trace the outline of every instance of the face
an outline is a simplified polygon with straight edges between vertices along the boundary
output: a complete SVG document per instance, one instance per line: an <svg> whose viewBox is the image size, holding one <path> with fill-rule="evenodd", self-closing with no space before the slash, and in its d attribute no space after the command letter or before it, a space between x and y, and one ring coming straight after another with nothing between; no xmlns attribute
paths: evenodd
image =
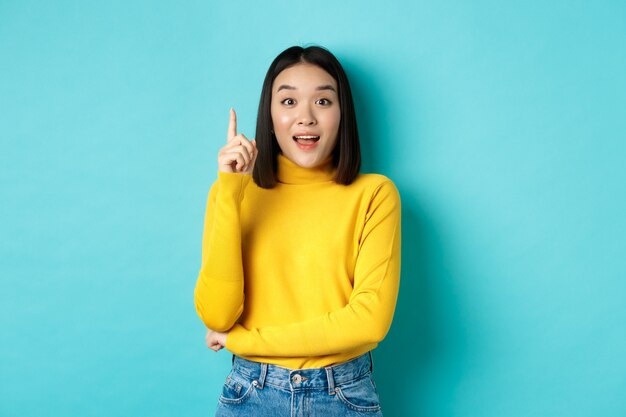
<svg viewBox="0 0 626 417"><path fill-rule="evenodd" d="M299 63L284 70L275 78L272 88L271 113L274 132L283 155L296 164L302 167L311 168L318 166L330 156L336 144L341 116L337 90L337 84L333 77L320 67L306 63Z"/></svg>

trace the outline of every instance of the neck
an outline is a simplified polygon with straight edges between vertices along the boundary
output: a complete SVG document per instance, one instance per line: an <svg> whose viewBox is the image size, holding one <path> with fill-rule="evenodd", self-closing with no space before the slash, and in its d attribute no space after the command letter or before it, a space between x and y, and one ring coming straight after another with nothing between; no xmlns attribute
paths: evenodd
<svg viewBox="0 0 626 417"><path fill-rule="evenodd" d="M332 154L318 166L311 168L302 167L290 160L280 152L277 158L278 163L277 166L278 170L277 174L278 182L286 184L306 184L333 181L335 173L335 169L332 165Z"/></svg>

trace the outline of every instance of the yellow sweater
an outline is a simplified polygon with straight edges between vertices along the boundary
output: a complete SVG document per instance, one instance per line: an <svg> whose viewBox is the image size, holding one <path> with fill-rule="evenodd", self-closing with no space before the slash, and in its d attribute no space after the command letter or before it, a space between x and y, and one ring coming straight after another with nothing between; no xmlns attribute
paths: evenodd
<svg viewBox="0 0 626 417"><path fill-rule="evenodd" d="M336 184L332 179L334 173L330 161L316 169L301 168L280 154L278 160L278 185L270 190L257 187L250 175L220 172L209 193L206 212L202 251L202 263L195 291L195 306L200 317L209 329L228 332L226 349L249 360L266 362L293 369L322 367L346 361L372 349L385 337L392 322L399 286L400 264L400 199L396 187L387 177L374 174L362 174L349 186Z"/></svg>

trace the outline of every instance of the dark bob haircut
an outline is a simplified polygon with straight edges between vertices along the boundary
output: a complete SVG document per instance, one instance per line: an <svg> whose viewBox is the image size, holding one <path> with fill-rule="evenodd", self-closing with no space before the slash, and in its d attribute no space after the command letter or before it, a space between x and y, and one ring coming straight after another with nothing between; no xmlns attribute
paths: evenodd
<svg viewBox="0 0 626 417"><path fill-rule="evenodd" d="M258 155L253 170L253 178L256 184L263 188L273 188L277 183L277 156L280 152L280 148L273 131L273 124L271 116L272 87L275 79L281 72L287 68L300 63L306 63L318 66L334 78L337 83L340 109L340 121L337 142L332 154L332 160L333 166L336 170L334 181L339 184L349 185L358 175L361 163L360 145L355 112L351 91L347 77L341 65L334 55L324 48L316 46L303 47L293 46L280 53L274 60L268 70L263 83L258 111L255 139L258 151Z"/></svg>

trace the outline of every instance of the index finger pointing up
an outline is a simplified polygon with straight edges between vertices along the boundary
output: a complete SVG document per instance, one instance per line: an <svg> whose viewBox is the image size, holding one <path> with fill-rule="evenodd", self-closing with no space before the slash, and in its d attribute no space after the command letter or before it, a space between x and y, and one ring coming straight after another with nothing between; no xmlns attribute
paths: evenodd
<svg viewBox="0 0 626 417"><path fill-rule="evenodd" d="M236 114L233 108L231 108L230 111L230 117L229 124L228 128L227 141L229 141L236 136L237 132L237 125Z"/></svg>

